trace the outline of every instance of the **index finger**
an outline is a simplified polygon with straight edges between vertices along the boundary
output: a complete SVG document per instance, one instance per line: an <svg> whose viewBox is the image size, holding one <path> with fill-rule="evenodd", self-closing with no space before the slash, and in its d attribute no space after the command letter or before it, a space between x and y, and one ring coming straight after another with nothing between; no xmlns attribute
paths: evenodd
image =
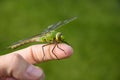
<svg viewBox="0 0 120 80"><path fill-rule="evenodd" d="M45 61L57 59L61 59L66 58L72 55L73 51L72 47L66 44L62 44L64 43L60 44L56 44L58 45L56 47L55 44L51 44L46 46L44 46L45 44L34 45L24 49L13 52L15 55L16 53L21 55L26 61L32 64L39 63ZM44 53L43 51L44 49Z"/></svg>

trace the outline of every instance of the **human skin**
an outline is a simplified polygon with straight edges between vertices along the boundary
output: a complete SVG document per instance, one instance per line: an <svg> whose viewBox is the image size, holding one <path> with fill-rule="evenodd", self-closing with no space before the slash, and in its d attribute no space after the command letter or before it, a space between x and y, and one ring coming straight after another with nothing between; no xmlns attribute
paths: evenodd
<svg viewBox="0 0 120 80"><path fill-rule="evenodd" d="M44 80L45 76L44 72L43 71L40 67L34 66L34 64L36 64L51 60L55 60L57 59L56 56L60 59L62 59L70 57L72 55L73 51L72 47L66 44L61 43L63 44L58 44L58 46L62 49L60 49L56 47L55 47L54 51L55 55L53 54L52 50L55 45L53 44L49 45L44 47L45 55L44 60L43 57L43 52L42 47L44 44L35 45L28 47L24 49L19 50L5 55L1 55L0 58L0 80ZM63 49L64 51L60 50Z"/></svg>

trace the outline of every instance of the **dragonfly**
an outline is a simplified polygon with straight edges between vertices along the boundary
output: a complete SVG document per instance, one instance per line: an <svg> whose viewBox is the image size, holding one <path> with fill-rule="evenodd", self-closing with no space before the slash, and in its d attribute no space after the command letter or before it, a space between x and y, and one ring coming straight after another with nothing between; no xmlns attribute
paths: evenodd
<svg viewBox="0 0 120 80"><path fill-rule="evenodd" d="M60 26L64 26L64 25L69 23L78 18L76 17L71 17L73 18L66 19L62 21L58 21L58 22L51 25L46 28L48 29L46 29L42 32L41 33L28 38L22 40L18 40L20 41L14 43L6 48L9 49L14 49L26 44L30 43L35 42L45 43L46 44L42 46L43 56L43 60L45 58L45 54L44 47L51 44L55 44L55 45L52 50L53 55L58 59L59 59L55 53L54 52L55 47L59 48L61 50L66 54L66 52L57 45L60 43L66 43L66 42L62 33L61 32L57 32L56 29L62 27Z"/></svg>

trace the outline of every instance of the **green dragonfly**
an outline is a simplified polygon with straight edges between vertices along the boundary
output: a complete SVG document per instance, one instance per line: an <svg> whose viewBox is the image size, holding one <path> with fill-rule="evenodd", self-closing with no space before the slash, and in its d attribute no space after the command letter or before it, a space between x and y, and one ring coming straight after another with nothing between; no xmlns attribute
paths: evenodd
<svg viewBox="0 0 120 80"><path fill-rule="evenodd" d="M9 49L13 49L18 48L18 47L23 45L26 44L33 42L37 42L44 43L46 44L42 46L43 56L43 60L45 56L44 47L50 44L55 44L55 45L52 50L52 52L55 56L58 60L59 59L55 53L54 52L55 47L56 47L63 51L64 51L65 55L66 54L64 50L60 48L59 48L58 43L67 43L64 41L64 37L61 32L54 31L56 30L56 29L70 22L71 22L77 18L78 17L73 17L71 18L63 20L65 21L60 21L56 23L49 26L48 27L48 28L44 30L44 31L39 34L33 36L23 40L17 41L19 42L14 43L6 48Z"/></svg>

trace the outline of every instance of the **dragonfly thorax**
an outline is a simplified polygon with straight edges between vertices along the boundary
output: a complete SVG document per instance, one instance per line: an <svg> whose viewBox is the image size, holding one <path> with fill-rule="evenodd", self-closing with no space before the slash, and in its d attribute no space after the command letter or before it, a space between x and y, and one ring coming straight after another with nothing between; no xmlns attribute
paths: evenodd
<svg viewBox="0 0 120 80"><path fill-rule="evenodd" d="M56 42L59 43L64 41L64 38L61 32L52 31L48 33L40 38L40 42L45 43L52 43Z"/></svg>

